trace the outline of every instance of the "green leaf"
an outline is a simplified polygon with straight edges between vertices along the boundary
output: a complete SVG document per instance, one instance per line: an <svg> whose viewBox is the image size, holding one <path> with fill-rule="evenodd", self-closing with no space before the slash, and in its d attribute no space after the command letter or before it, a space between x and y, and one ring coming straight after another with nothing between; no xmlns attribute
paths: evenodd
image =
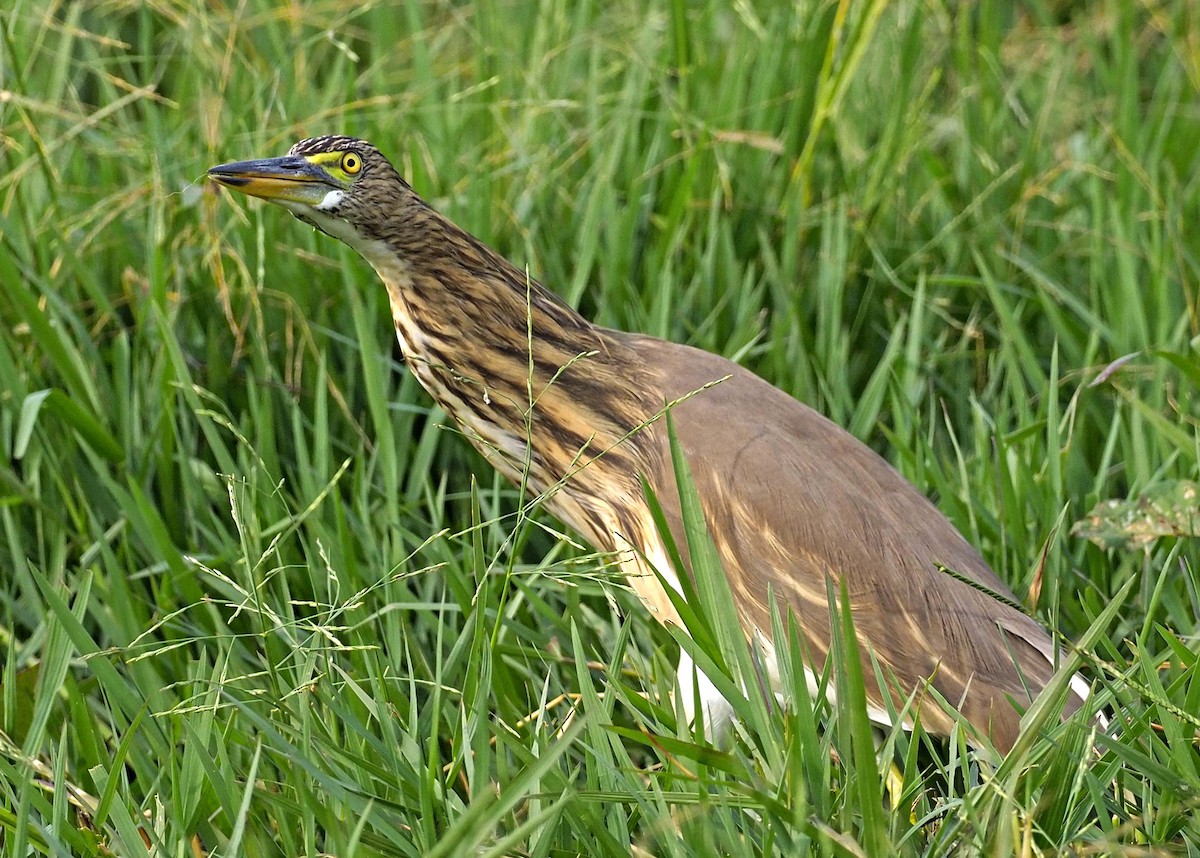
<svg viewBox="0 0 1200 858"><path fill-rule="evenodd" d="M13 448L13 458L19 460L24 457L40 414L44 411L54 416L69 428L74 430L93 450L115 465L124 461L124 453L121 447L96 416L58 389L45 389L30 394L23 400Z"/></svg>

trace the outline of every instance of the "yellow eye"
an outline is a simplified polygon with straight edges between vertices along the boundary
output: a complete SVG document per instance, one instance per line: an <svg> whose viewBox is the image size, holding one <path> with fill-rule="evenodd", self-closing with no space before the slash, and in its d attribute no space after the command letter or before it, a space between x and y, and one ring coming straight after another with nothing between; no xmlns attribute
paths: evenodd
<svg viewBox="0 0 1200 858"><path fill-rule="evenodd" d="M353 152L345 152L342 157L340 167L346 173L352 175L356 174L361 170L362 162L360 156Z"/></svg>

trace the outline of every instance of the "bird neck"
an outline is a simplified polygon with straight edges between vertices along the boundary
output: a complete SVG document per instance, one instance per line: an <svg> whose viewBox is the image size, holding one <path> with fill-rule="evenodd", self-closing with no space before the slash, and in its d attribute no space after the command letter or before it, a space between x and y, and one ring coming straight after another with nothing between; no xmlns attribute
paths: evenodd
<svg viewBox="0 0 1200 858"><path fill-rule="evenodd" d="M638 433L648 416L663 405L647 401L649 368L642 367L619 334L592 325L538 282L441 215L423 205L404 212L404 221L380 232L382 238L358 247L385 283L399 341L408 367L441 407L464 428L471 441L504 475L541 493L562 493L547 503L553 509L595 490L599 480L618 480L623 490L641 492L637 476L645 470Z"/></svg>

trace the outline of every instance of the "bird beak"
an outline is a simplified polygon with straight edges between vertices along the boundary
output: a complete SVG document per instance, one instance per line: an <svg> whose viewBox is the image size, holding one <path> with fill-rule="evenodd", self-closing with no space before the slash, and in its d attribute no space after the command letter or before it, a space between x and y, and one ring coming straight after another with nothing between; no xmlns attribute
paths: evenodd
<svg viewBox="0 0 1200 858"><path fill-rule="evenodd" d="M321 167L299 156L286 156L277 158L236 162L215 166L206 171L209 177L220 184L248 195L279 203L299 203L315 206L322 202L331 189L339 188Z"/></svg>

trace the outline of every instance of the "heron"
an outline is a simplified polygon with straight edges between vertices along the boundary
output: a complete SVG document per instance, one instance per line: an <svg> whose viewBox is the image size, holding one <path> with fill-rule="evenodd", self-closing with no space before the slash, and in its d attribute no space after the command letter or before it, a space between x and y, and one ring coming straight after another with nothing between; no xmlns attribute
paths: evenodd
<svg viewBox="0 0 1200 858"><path fill-rule="evenodd" d="M600 551L611 553L648 612L662 623L682 625L672 595L690 569L673 566L646 492L656 497L670 533L683 544L683 524L665 412L683 453L742 628L763 655L767 676L777 684L771 612L784 609L795 619L813 678L823 669L833 644L828 583L845 592L868 677L878 664L888 683L867 683L867 715L880 726L910 696L923 730L947 736L962 718L972 728L972 743L1009 751L1019 735L1022 712L1050 681L1063 654L1046 628L1028 614L978 552L925 495L872 449L826 417L731 360L694 347L594 325L525 271L430 207L371 142L333 134L301 140L282 157L224 163L207 171L221 186L277 204L316 229L351 246L374 268L388 295L395 331L407 368L498 472L536 493L547 509ZM697 699L716 728L732 714L712 683L683 652L677 686L690 719ZM1063 703L1064 717L1084 705L1089 686L1076 674Z"/></svg>

